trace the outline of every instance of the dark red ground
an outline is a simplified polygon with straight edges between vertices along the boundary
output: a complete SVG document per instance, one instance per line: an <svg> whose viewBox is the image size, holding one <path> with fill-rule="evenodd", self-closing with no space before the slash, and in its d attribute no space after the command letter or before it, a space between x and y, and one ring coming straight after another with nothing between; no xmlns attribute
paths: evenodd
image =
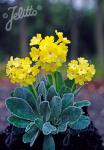
<svg viewBox="0 0 104 150"><path fill-rule="evenodd" d="M78 99L87 99L91 101L92 102L92 106L89 109L89 113L92 119L95 126L98 130L104 141L104 80L98 80L93 82L92 82L87 85L86 86L80 93L78 96ZM11 91L15 88L15 86L9 83L8 79L0 79L0 131L4 129L7 125L7 121L6 120L9 115L9 114L5 106L5 99L9 96L10 96Z"/></svg>

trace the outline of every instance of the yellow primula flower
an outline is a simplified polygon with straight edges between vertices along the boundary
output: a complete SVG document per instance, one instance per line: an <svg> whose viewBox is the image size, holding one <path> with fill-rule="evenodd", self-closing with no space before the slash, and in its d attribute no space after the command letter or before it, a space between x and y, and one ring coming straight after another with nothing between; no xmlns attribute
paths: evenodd
<svg viewBox="0 0 104 150"><path fill-rule="evenodd" d="M70 44L72 42L66 38L63 37L63 33L62 32L58 32L56 29L55 32L58 37L57 43L58 43L62 42L66 44Z"/></svg>
<svg viewBox="0 0 104 150"><path fill-rule="evenodd" d="M30 42L30 46L36 45L40 45L39 44L41 40L42 39L41 34L38 34L32 38Z"/></svg>
<svg viewBox="0 0 104 150"><path fill-rule="evenodd" d="M31 68L32 74L35 78L37 75L38 73L39 75L40 69L39 71L39 66L37 64L35 65L32 67Z"/></svg>
<svg viewBox="0 0 104 150"><path fill-rule="evenodd" d="M42 38L42 42L41 40L39 47L41 51L42 50L46 48L47 48L47 46L52 44L53 42L54 44L54 36L46 36L43 40Z"/></svg>
<svg viewBox="0 0 104 150"><path fill-rule="evenodd" d="M87 62L89 61L84 58L78 58L78 60L72 60L68 65L67 73L67 77L71 80L72 80L74 79L76 84L83 85L84 85L84 83L92 80L93 76L94 76L96 71L95 72L95 68L94 65L91 65Z"/></svg>
<svg viewBox="0 0 104 150"><path fill-rule="evenodd" d="M60 65L58 65L55 63L51 63L51 65L47 63L44 63L40 66L42 66L41 69L46 71L46 73L52 73L56 71L59 66Z"/></svg>
<svg viewBox="0 0 104 150"><path fill-rule="evenodd" d="M79 63L82 64L88 64L88 60L85 59L85 58L79 57L81 58L78 58Z"/></svg>
<svg viewBox="0 0 104 150"><path fill-rule="evenodd" d="M32 62L28 57L24 58L14 58L13 60L13 57L11 57L7 64L6 69L7 76L9 77L12 83L18 83L23 86L27 85L31 85L35 82L36 78L36 76L39 72L39 71L38 67L34 66L35 67L30 66L32 65Z"/></svg>
<svg viewBox="0 0 104 150"><path fill-rule="evenodd" d="M59 39L56 41L55 42L55 37L53 36L46 36L46 37L41 39L39 42L38 46L38 48L36 44L36 47L32 47L30 53L30 55L33 61L36 63L38 62L40 65L41 69L47 71L45 72L50 73L56 71L60 66L61 68L62 64L66 62L67 52L68 52L68 48L67 44L71 43L70 42L68 39L63 37L63 33L61 32L57 32L56 30L56 33Z"/></svg>
<svg viewBox="0 0 104 150"><path fill-rule="evenodd" d="M35 48L37 47L32 47L30 53L30 55L32 59L32 61L37 61L39 57L39 49Z"/></svg>

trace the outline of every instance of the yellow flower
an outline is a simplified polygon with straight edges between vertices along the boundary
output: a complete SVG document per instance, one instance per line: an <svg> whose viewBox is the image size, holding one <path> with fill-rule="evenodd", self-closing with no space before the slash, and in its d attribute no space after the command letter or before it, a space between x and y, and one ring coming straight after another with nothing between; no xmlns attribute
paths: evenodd
<svg viewBox="0 0 104 150"><path fill-rule="evenodd" d="M28 57L24 58L14 58L13 60L13 57L11 57L7 64L6 69L7 77L8 75L12 83L21 83L19 84L23 86L27 85L31 85L35 82L36 78L36 76L39 72L39 71L38 67L34 66L35 67L31 67L32 63L30 59Z"/></svg>
<svg viewBox="0 0 104 150"><path fill-rule="evenodd" d="M88 60L85 59L85 58L79 57L81 58L78 58L79 63L82 64L88 64Z"/></svg>
<svg viewBox="0 0 104 150"><path fill-rule="evenodd" d="M63 37L63 33L62 32L58 32L56 29L55 32L58 37L57 43L58 43L62 42L66 44L70 44L72 42L66 38Z"/></svg>
<svg viewBox="0 0 104 150"><path fill-rule="evenodd" d="M30 53L30 55L33 61L37 61L39 57L39 49L35 48L37 47L32 47Z"/></svg>
<svg viewBox="0 0 104 150"><path fill-rule="evenodd" d="M45 70L48 74L48 72L53 72L57 70L58 68L62 66L62 64L66 62L67 52L68 52L68 48L67 44L71 43L70 42L68 39L63 37L63 33L61 32L57 32L56 30L56 33L59 39L56 42L54 36L46 36L45 38L41 39L39 43L38 42L38 47L32 47L31 52L30 50L30 55L32 59L34 62L38 62L40 65L41 69Z"/></svg>
<svg viewBox="0 0 104 150"><path fill-rule="evenodd" d="M41 64L42 68L41 66L42 70L45 70L47 74L48 73L51 73L56 71L59 66L60 65L58 65L55 63L51 63L51 65L49 63L45 63Z"/></svg>
<svg viewBox="0 0 104 150"><path fill-rule="evenodd" d="M37 64L35 65L32 67L31 68L32 74L35 78L37 75L37 73L38 75L40 71L39 70L39 66Z"/></svg>
<svg viewBox="0 0 104 150"><path fill-rule="evenodd" d="M30 46L36 45L40 45L39 44L41 40L42 39L41 34L38 34L32 38L30 42Z"/></svg>
<svg viewBox="0 0 104 150"><path fill-rule="evenodd" d="M76 84L83 85L84 85L84 83L92 80L93 76L94 76L96 71L95 72L95 68L94 65L91 65L87 62L89 61L84 58L78 58L78 60L72 60L68 65L67 73L67 77L71 80L72 80L74 79Z"/></svg>

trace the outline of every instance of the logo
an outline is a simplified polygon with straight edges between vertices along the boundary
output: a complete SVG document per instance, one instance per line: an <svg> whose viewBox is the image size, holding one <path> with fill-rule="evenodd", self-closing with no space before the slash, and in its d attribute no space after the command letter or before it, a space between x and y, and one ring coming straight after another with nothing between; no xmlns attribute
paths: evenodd
<svg viewBox="0 0 104 150"><path fill-rule="evenodd" d="M10 7L8 8L8 12L11 11L11 14L10 19L8 13L3 13L3 17L4 19L8 19L9 17L9 19L5 26L6 31L10 31L11 30L13 25L13 21L18 21L20 19L31 17L36 17L38 13L38 11L42 9L43 8L39 5L38 4L37 9L33 9L33 7L31 6L27 6L27 8L23 8L22 6L20 7L16 6Z"/></svg>

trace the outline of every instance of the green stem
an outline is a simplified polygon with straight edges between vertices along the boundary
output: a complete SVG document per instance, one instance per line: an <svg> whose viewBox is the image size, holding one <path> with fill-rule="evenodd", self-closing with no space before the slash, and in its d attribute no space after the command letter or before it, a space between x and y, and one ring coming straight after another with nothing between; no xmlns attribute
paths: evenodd
<svg viewBox="0 0 104 150"><path fill-rule="evenodd" d="M37 93L35 88L34 85L33 85L28 86L30 87L34 95L37 96Z"/></svg>
<svg viewBox="0 0 104 150"><path fill-rule="evenodd" d="M75 82L74 82L71 89L71 92L74 92Z"/></svg>
<svg viewBox="0 0 104 150"><path fill-rule="evenodd" d="M52 78L53 84L56 88L56 83L54 75L54 73L52 73Z"/></svg>

